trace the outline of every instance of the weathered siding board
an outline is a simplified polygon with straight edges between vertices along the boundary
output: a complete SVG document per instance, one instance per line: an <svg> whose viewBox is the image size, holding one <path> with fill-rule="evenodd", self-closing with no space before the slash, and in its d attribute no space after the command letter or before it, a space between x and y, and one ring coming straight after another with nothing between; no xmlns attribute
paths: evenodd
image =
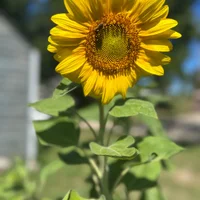
<svg viewBox="0 0 200 200"><path fill-rule="evenodd" d="M0 156L6 156L12 158L16 156L20 156L25 157L26 153L27 128L30 123L30 117L28 117L28 109L27 111L28 100L29 68L29 58L31 50L31 47L12 26L6 18L0 12Z"/></svg>

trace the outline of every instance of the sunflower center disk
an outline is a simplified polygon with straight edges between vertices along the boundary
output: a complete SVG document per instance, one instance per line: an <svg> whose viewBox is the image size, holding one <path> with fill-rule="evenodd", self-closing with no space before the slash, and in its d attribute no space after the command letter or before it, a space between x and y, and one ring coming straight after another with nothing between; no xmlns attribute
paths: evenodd
<svg viewBox="0 0 200 200"><path fill-rule="evenodd" d="M97 30L96 39L96 55L109 62L113 62L118 61L122 59L126 56L128 55L129 45L129 41L125 33L125 30L118 26L114 25L110 25Z"/></svg>
<svg viewBox="0 0 200 200"><path fill-rule="evenodd" d="M138 31L133 23L124 16L120 14L121 15L112 15L104 17L101 22L95 23L92 27L86 39L85 47L86 51L86 55L88 63L93 67L93 69L104 75L113 76L121 74L125 74L129 73L131 69L139 51L140 45L140 41L138 35Z"/></svg>

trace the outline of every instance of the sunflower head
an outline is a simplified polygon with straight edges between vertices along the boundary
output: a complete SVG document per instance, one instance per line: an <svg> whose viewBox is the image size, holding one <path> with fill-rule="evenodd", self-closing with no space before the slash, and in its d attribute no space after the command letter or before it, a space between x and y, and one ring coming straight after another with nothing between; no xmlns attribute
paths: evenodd
<svg viewBox="0 0 200 200"><path fill-rule="evenodd" d="M75 82L82 84L85 96L89 95L101 100L103 104L109 103L115 95L120 94L125 98L127 89L134 86L138 79L142 76L155 75L162 76L164 71L162 66L170 62L170 58L162 52L168 52L172 49L172 45L169 39L176 39L182 36L179 33L170 29L178 25L177 21L167 18L169 10L168 6L164 4L166 0L81 0L77 1L73 0L64 0L65 5L67 12L52 16L52 20L56 25L50 32L48 51L55 53L55 58L59 63L56 69L57 72Z"/></svg>

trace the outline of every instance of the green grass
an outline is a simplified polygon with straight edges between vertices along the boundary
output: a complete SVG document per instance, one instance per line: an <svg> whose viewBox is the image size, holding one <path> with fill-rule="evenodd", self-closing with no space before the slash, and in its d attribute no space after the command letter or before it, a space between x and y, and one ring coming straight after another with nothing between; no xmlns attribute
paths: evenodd
<svg viewBox="0 0 200 200"><path fill-rule="evenodd" d="M200 147L198 146L196 147L188 148L183 152L175 156L172 160L175 167L171 172L164 172L162 173L160 181L163 187L164 192L168 198L170 200L174 199L175 200L199 200L200 198Z"/></svg>
<svg viewBox="0 0 200 200"><path fill-rule="evenodd" d="M179 154L172 158L173 169L169 171L165 171L161 174L160 181L164 193L168 200L200 200L200 158L200 146L195 147L191 147L187 149L183 152ZM84 181L87 176L90 172L86 165L76 166L65 166L55 174L49 177L48 181L42 193L42 196L49 197L53 199L59 196L62 196L66 194L68 190L72 189L76 189L82 196L88 197L89 193L89 184ZM40 160L44 165L53 160L58 159L57 154L55 149L49 149L42 152L40 156ZM137 193L135 196L134 200L137 200ZM123 187L120 189L123 190Z"/></svg>

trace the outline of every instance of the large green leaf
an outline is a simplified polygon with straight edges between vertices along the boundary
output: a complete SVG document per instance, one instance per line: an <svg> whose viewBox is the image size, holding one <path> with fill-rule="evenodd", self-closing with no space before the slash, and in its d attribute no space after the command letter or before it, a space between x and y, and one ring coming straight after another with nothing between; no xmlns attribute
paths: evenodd
<svg viewBox="0 0 200 200"><path fill-rule="evenodd" d="M67 78L63 78L59 85L56 88L53 93L52 99L53 98L58 98L63 96L67 94L73 90L77 88L77 85L73 83L68 79Z"/></svg>
<svg viewBox="0 0 200 200"><path fill-rule="evenodd" d="M183 150L183 148L175 144L175 143L168 139L163 137L158 137L150 136L145 138L138 144L138 148L140 152L141 160L143 162L147 161L151 156L153 154L157 155L156 156L156 158L151 161L153 162L161 160L165 160L178 153Z"/></svg>
<svg viewBox="0 0 200 200"><path fill-rule="evenodd" d="M80 197L78 193L76 191L72 190L70 190L63 199L64 200L106 200L104 196L103 195L98 199L88 199Z"/></svg>
<svg viewBox="0 0 200 200"><path fill-rule="evenodd" d="M121 102L116 104L110 111L109 113L111 116L118 117L124 117L135 116L139 114L140 114L155 118L158 118L156 112L152 103L146 101L134 99L129 99L125 101L121 103Z"/></svg>
<svg viewBox="0 0 200 200"><path fill-rule="evenodd" d="M141 164L137 166L133 166L128 173L124 178L122 181L126 186L129 191L134 190L143 190L148 188L155 187L157 184L157 180L161 172L162 168L161 160L165 160L179 152L183 150L184 149L180 147L168 139L164 137L155 137L152 136L144 138L141 142L139 142L137 146L140 153Z"/></svg>
<svg viewBox="0 0 200 200"><path fill-rule="evenodd" d="M159 187L158 185L157 187L153 187L144 191L143 192L140 200L166 200L166 199L163 195L160 188Z"/></svg>
<svg viewBox="0 0 200 200"><path fill-rule="evenodd" d="M70 96L65 95L57 98L50 98L44 99L40 101L30 104L30 106L34 108L40 112L50 115L55 116L63 115L61 114L73 106L74 106L75 103L73 98Z"/></svg>
<svg viewBox="0 0 200 200"><path fill-rule="evenodd" d="M52 119L41 121L34 121L34 126L38 137L41 143L45 145L53 145L61 147L65 147L77 145L79 139L80 131L79 129L73 121L65 117L60 117Z"/></svg>
<svg viewBox="0 0 200 200"><path fill-rule="evenodd" d="M105 156L114 157L120 159L131 159L137 155L138 155L138 152L136 148L130 146L134 144L135 141L133 137L132 136L128 136L124 137L125 136L121 137L113 144L107 147L102 146L94 142L91 142L90 144L90 148L93 153L100 156Z"/></svg>

